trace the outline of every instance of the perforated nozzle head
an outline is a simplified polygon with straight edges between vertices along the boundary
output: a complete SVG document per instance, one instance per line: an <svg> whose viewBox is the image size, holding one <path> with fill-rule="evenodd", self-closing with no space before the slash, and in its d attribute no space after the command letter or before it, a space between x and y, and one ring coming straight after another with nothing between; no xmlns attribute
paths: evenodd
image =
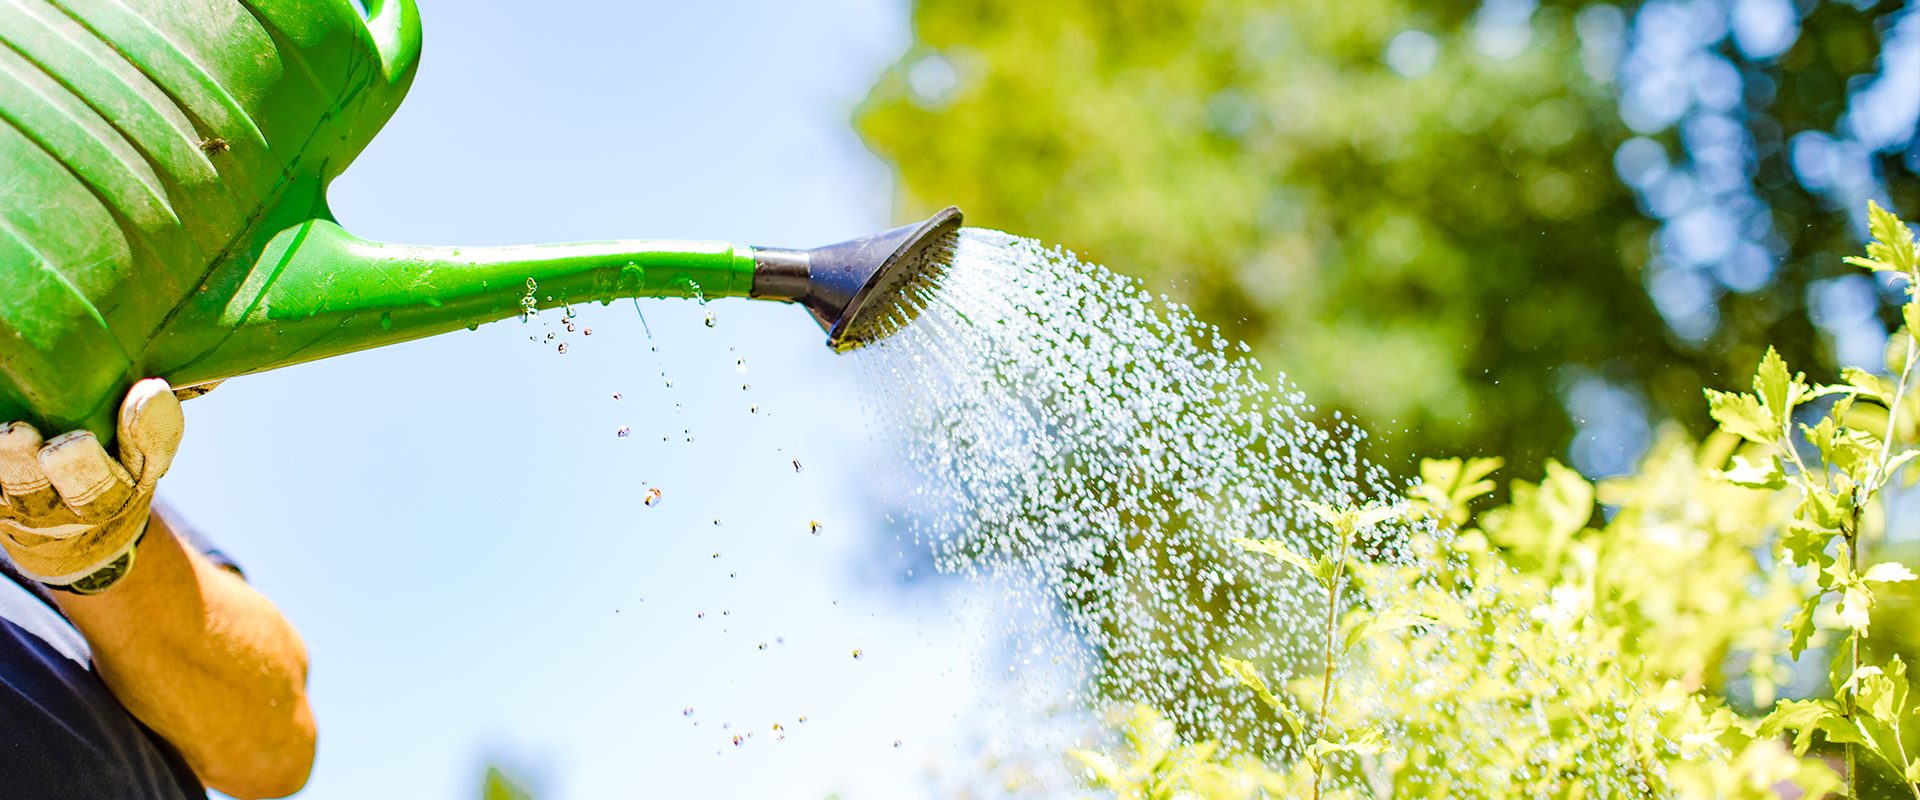
<svg viewBox="0 0 1920 800"><path fill-rule="evenodd" d="M951 264L963 212L950 206L926 220L867 237L807 250L760 248L754 250L756 269L751 293L754 297L791 300L805 305L828 334L828 346L844 352L885 337L909 324L924 306L926 293Z"/></svg>

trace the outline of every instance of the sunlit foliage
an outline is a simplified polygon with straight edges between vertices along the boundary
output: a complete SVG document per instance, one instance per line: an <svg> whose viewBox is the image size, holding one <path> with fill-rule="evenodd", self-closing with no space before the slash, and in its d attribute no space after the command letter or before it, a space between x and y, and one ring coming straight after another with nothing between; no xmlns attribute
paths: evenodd
<svg viewBox="0 0 1920 800"><path fill-rule="evenodd" d="M1847 370L1838 384L1814 385L1770 349L1753 372L1750 392L1708 390L1706 399L1719 429L1702 445L1669 431L1634 473L1594 484L1553 462L1538 483L1515 481L1506 504L1475 511L1493 489L1494 460L1424 462L1408 513L1434 523L1413 542L1414 563L1387 565L1355 561L1345 624L1325 630L1328 652L1350 652L1317 677L1284 687L1298 695L1346 698L1318 706L1313 721L1315 743L1281 766L1215 759L1212 770L1183 762L1183 774L1209 774L1223 797L1248 796L1287 775L1289 797L1326 789L1333 796L1454 797L1655 796L1773 798L1789 786L1809 797L1860 796L1865 783L1920 797L1920 724L1903 658L1865 649L1880 594L1916 578L1907 565L1877 558L1890 483L1914 476L1920 402L1911 389L1920 355L1920 324L1896 335L1885 372ZM1877 205L1870 214L1875 242L1852 265L1896 276L1910 294L1902 316L1920 323L1920 302L1911 298L1920 264L1911 232ZM1288 568L1326 575L1326 557L1248 543L1248 548ZM1282 705L1256 666L1227 659L1228 670L1264 702ZM1088 780L1126 793L1148 777L1106 769ZM1216 751L1202 742L1181 751L1204 761ZM1795 680L1824 663L1829 680Z"/></svg>
<svg viewBox="0 0 1920 800"><path fill-rule="evenodd" d="M1670 1L1622 4L1381 0L1172 0L1150 3L923 0L914 6L915 47L881 80L856 120L868 143L897 168L907 217L958 202L973 222L1057 242L1175 296L1284 371L1325 409L1357 412L1395 468L1411 470L1411 454L1499 451L1522 470L1565 456L1590 475L1627 470L1666 416L1702 436L1708 427L1696 390L1754 360L1770 341L1792 362L1831 367L1886 335L1870 285L1840 271L1837 255L1858 248L1867 197L1920 203L1920 150L1899 102L1870 118L1853 96L1907 92L1900 65L1880 58L1895 36L1920 37L1920 15L1901 13L1902 2Z"/></svg>

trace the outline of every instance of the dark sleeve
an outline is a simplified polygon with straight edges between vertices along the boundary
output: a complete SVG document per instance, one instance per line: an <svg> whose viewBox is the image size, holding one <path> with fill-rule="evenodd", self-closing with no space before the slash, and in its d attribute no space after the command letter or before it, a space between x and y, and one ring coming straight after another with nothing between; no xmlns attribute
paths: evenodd
<svg viewBox="0 0 1920 800"><path fill-rule="evenodd" d="M188 523L169 505L157 496L153 504L152 512L189 547L199 551L215 564L245 578L244 572L236 562L216 547L194 527Z"/></svg>

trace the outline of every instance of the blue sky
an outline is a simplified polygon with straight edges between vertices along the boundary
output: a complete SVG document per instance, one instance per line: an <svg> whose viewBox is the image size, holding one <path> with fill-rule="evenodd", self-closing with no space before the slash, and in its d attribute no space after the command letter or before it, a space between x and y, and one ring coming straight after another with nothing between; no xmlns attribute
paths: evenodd
<svg viewBox="0 0 1920 800"><path fill-rule="evenodd" d="M593 336L565 335L556 313L235 380L188 406L189 435L162 493L236 557L306 635L321 733L320 761L305 797L472 798L488 758L515 769L545 799L650 796L900 796L926 788L929 771L966 771L990 599L953 581L904 579L913 548L895 542L871 487L887 446L866 436L852 365L822 347L823 335L799 308L748 302L645 301L650 340L632 303L579 309ZM849 113L881 70L907 48L906 8L894 1L565 3L421 0L427 43L418 79L395 119L332 190L332 205L344 226L371 239L472 245L637 237L702 238L805 247L860 235L891 224L888 173L848 128ZM641 502L649 485L664 493L655 508Z"/></svg>

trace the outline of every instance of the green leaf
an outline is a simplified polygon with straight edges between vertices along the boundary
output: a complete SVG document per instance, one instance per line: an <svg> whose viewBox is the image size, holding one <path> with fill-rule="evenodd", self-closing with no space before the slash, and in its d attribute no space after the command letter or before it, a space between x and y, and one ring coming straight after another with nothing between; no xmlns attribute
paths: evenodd
<svg viewBox="0 0 1920 800"><path fill-rule="evenodd" d="M1286 704L1271 692L1268 684L1255 665L1248 661L1222 656L1219 660L1220 666L1243 685L1253 690L1258 697L1271 708L1277 710L1286 710Z"/></svg>
<svg viewBox="0 0 1920 800"><path fill-rule="evenodd" d="M1733 466L1724 471L1712 473L1716 477L1739 486L1756 489L1779 489L1785 487L1785 478L1776 461L1770 458L1764 459L1759 463L1755 463L1742 455L1735 455L1733 459Z"/></svg>
<svg viewBox="0 0 1920 800"><path fill-rule="evenodd" d="M1902 658L1897 654L1891 656L1885 671L1887 676L1890 692L1889 698L1890 702L1889 711L1885 716L1892 722L1897 722L1908 714L1910 709L1908 704L1910 688L1906 667Z"/></svg>
<svg viewBox="0 0 1920 800"><path fill-rule="evenodd" d="M1395 607L1379 613L1363 617L1360 622L1352 627L1342 648L1343 652L1350 651L1359 644L1381 634L1397 630L1434 625L1440 623L1437 618L1404 608Z"/></svg>
<svg viewBox="0 0 1920 800"><path fill-rule="evenodd" d="M1109 757L1103 754L1083 749L1072 748L1067 751L1069 756L1078 761L1093 774L1093 784L1105 788L1120 789L1131 786L1135 783L1125 775L1125 771Z"/></svg>
<svg viewBox="0 0 1920 800"><path fill-rule="evenodd" d="M1343 523L1344 517L1342 512L1329 505L1312 501L1304 501L1304 505L1318 518L1329 525L1337 527Z"/></svg>
<svg viewBox="0 0 1920 800"><path fill-rule="evenodd" d="M1920 449L1908 449L1889 459L1881 477L1883 481L1889 479L1903 467L1920 455ZM1870 487L1876 489L1880 487Z"/></svg>
<svg viewBox="0 0 1920 800"><path fill-rule="evenodd" d="M1868 261L1911 274L1920 271L1920 256L1916 255L1914 235L1897 216L1870 199L1869 204L1869 231L1876 241L1867 245Z"/></svg>
<svg viewBox="0 0 1920 800"><path fill-rule="evenodd" d="M1306 753L1306 758L1317 760L1329 755L1341 753L1349 753L1357 755L1375 755L1385 750L1385 743L1376 731L1367 730L1345 742L1317 741L1310 746Z"/></svg>
<svg viewBox="0 0 1920 800"><path fill-rule="evenodd" d="M1408 508L1403 504L1394 504L1363 509L1352 512L1356 529L1361 530L1368 529L1387 521L1405 518Z"/></svg>
<svg viewBox="0 0 1920 800"><path fill-rule="evenodd" d="M1842 694L1856 690L1862 681L1883 675L1883 670L1877 666L1865 665L1855 670L1837 689L1835 693Z"/></svg>
<svg viewBox="0 0 1920 800"><path fill-rule="evenodd" d="M1801 565L1814 565L1823 559L1826 548L1832 537L1839 532L1796 519L1788 525L1782 533L1779 543L1782 549L1793 563Z"/></svg>
<svg viewBox="0 0 1920 800"><path fill-rule="evenodd" d="M1835 559L1822 569L1820 585L1824 588L1836 590L1854 582L1854 572L1850 564L1846 560Z"/></svg>
<svg viewBox="0 0 1920 800"><path fill-rule="evenodd" d="M1350 507L1337 509L1325 504L1308 501L1306 505L1314 515L1334 528L1343 540L1351 538L1356 532L1370 528L1388 520L1403 518L1409 509L1401 504L1363 508Z"/></svg>
<svg viewBox="0 0 1920 800"><path fill-rule="evenodd" d="M1837 434L1837 425L1831 417L1824 417L1814 426L1801 425L1801 430L1808 443L1814 446L1824 461L1827 457Z"/></svg>
<svg viewBox="0 0 1920 800"><path fill-rule="evenodd" d="M1773 711L1762 720L1758 730L1761 736L1772 737L1789 730L1796 732L1793 747L1796 756L1804 756L1812 743L1812 735L1824 725L1837 721L1844 726L1846 720L1841 708L1831 700L1785 700L1778 703Z"/></svg>
<svg viewBox="0 0 1920 800"><path fill-rule="evenodd" d="M1753 383L1756 394L1771 419L1774 430L1783 431L1791 420L1794 407L1799 403L1807 388L1802 375L1791 373L1783 359L1771 345L1759 364Z"/></svg>
<svg viewBox="0 0 1920 800"><path fill-rule="evenodd" d="M1305 723L1290 705L1281 704L1272 707L1280 715L1283 723L1290 733L1296 737L1304 737L1307 729Z"/></svg>
<svg viewBox="0 0 1920 800"><path fill-rule="evenodd" d="M1814 616L1821 602L1823 594L1815 594L1803 599L1800 607L1792 616L1785 627L1791 634L1789 650L1791 658L1798 659L1808 646L1810 639L1817 630Z"/></svg>
<svg viewBox="0 0 1920 800"><path fill-rule="evenodd" d="M1748 441L1763 444L1773 444L1782 436L1783 428L1777 425L1758 398L1747 394L1706 389L1705 393L1709 402L1711 416L1725 430Z"/></svg>
<svg viewBox="0 0 1920 800"><path fill-rule="evenodd" d="M1902 306L1902 317L1909 336L1920 337L1920 302L1910 301Z"/></svg>
<svg viewBox="0 0 1920 800"><path fill-rule="evenodd" d="M1890 380L1872 372L1856 367L1844 367L1841 374L1847 382L1846 387L1834 387L1855 395L1879 401L1884 404L1890 400L1895 388Z"/></svg>
<svg viewBox="0 0 1920 800"><path fill-rule="evenodd" d="M1870 624L1871 612L1875 602L1872 592L1862 583L1855 581L1846 584L1842 590L1842 598L1837 610L1840 623L1845 627L1860 634L1863 638L1867 636Z"/></svg>
<svg viewBox="0 0 1920 800"><path fill-rule="evenodd" d="M1538 505L1549 525L1549 535L1558 538L1570 536L1582 529L1594 515L1595 488L1577 471L1551 459L1545 465L1545 474L1539 486Z"/></svg>
<svg viewBox="0 0 1920 800"><path fill-rule="evenodd" d="M1244 550L1268 556L1298 568L1310 574L1317 574L1317 567L1313 561L1288 548L1276 539L1257 540L1243 537L1236 537L1230 541Z"/></svg>
<svg viewBox="0 0 1920 800"><path fill-rule="evenodd" d="M531 800L533 795L520 786L515 780L496 766L489 766L486 771L481 792L482 800Z"/></svg>
<svg viewBox="0 0 1920 800"><path fill-rule="evenodd" d="M1870 566L1861 576L1861 580L1869 582L1890 583L1895 583L1915 580L1917 576L1910 569L1903 565L1895 562L1883 562Z"/></svg>
<svg viewBox="0 0 1920 800"><path fill-rule="evenodd" d="M1843 503L1839 497L1821 486L1809 485L1805 487L1803 499L1795 513L1807 522L1825 529L1839 531L1844 523Z"/></svg>
<svg viewBox="0 0 1920 800"><path fill-rule="evenodd" d="M1175 727L1150 706L1135 705L1125 728L1125 737L1137 760L1149 764L1155 764L1161 761L1175 744Z"/></svg>
<svg viewBox="0 0 1920 800"><path fill-rule="evenodd" d="M1848 264L1878 272L1883 271L1889 271L1900 272L1899 268L1892 263L1872 258L1856 256L1847 256L1842 259Z"/></svg>
<svg viewBox="0 0 1920 800"><path fill-rule="evenodd" d="M1486 478L1502 465L1502 458L1474 458L1463 461L1456 459L1424 459L1420 466L1421 481L1411 494L1443 512L1446 518L1457 525L1465 523L1470 516L1468 506L1471 501L1495 490L1498 484Z"/></svg>
<svg viewBox="0 0 1920 800"><path fill-rule="evenodd" d="M1493 491L1497 488L1495 483L1487 478L1504 464L1504 459L1497 457L1478 457L1468 459L1461 468L1449 497L1456 505L1464 505L1470 501Z"/></svg>

